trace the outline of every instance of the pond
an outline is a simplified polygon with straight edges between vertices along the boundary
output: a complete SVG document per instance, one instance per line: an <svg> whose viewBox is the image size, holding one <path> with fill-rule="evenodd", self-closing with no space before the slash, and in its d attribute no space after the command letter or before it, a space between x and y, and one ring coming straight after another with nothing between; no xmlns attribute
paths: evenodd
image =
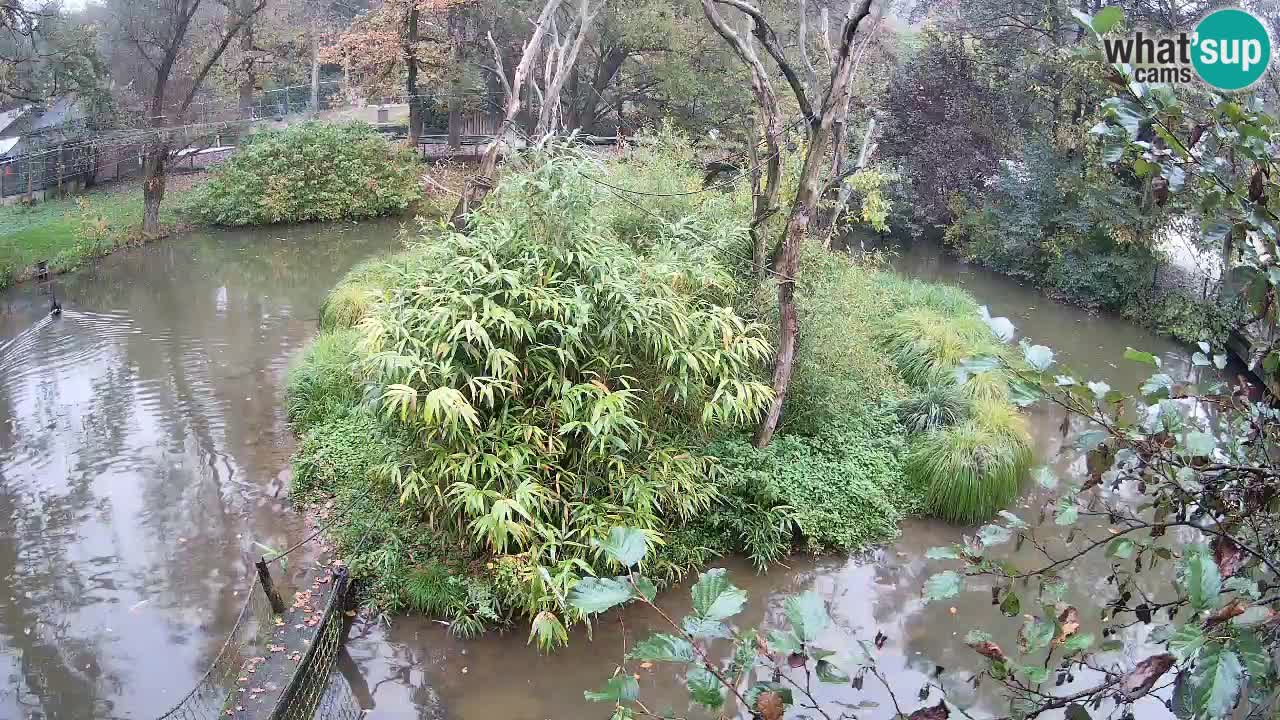
<svg viewBox="0 0 1280 720"><path fill-rule="evenodd" d="M951 602L926 606L919 595L925 578L942 567L923 558L929 548L958 541L965 529L926 519L905 522L898 540L853 558L795 558L761 576L744 560L730 558L713 564L728 569L735 584L749 592L749 605L735 620L742 626L776 626L783 621L783 598L813 588L829 600L834 627L823 647L849 651L853 639L872 640L878 631L888 635L879 663L907 712L940 698L932 687L922 701L920 691L928 682L945 686L951 698L993 713L1002 711L998 689L992 682L974 690L968 681L983 661L963 643L974 622L994 623L993 636L1003 646L1012 648L1022 617L1003 619L992 606L989 588L966 592ZM576 718L608 718L611 708L583 700L583 691L598 688L620 662L627 647L667 626L645 607L607 614L594 627L589 641L585 630L574 633L568 648L546 657L527 644L519 626L505 635L492 634L472 640L458 640L439 622L418 618L397 618L389 628L373 622L354 627L348 649L361 675L348 678L371 718L449 718L453 720ZM1093 314L1052 301L1036 290L1008 278L949 258L932 245L901 248L893 267L904 275L964 287L995 314L1010 317L1022 335L1053 348L1059 360L1086 377L1105 380L1117 388L1131 389L1151 374L1149 367L1120 359L1127 346L1159 354L1171 376L1186 377L1192 370L1186 349L1117 317ZM628 662L627 670L639 675L641 695L653 712L700 717L689 708L680 672L660 665L646 669ZM1036 407L1030 417L1038 457L1064 475L1080 460L1061 432L1062 412ZM1068 601L1081 608L1084 632L1098 632L1098 609L1091 596L1103 587L1111 567L1100 557L1076 568ZM867 717L891 717L891 699L869 676L861 693L844 688L827 696L857 709L862 702ZM1120 634L1126 650L1103 657L1111 662L1142 656L1145 629L1139 625ZM659 600L670 616L681 617L690 607L686 583ZM1032 491L1013 510L1034 523L1049 493ZM1155 699L1138 703L1134 710L1139 719L1172 717ZM1095 679L1080 674L1064 680L1063 689L1082 688ZM1062 538L1048 538L1047 547L1061 549ZM1018 556L1030 560L1036 552L1028 545Z"/></svg>
<svg viewBox="0 0 1280 720"><path fill-rule="evenodd" d="M287 502L288 462L293 440L279 407L288 358L314 335L319 304L330 287L357 261L395 245L395 223L198 233L120 253L85 271L54 278L52 288L65 310L60 318L50 318L48 289L27 283L0 293L0 621L0 672L10 679L0 691L0 718L20 719L153 718L190 689L215 655L241 603L239 591L263 545L282 548L301 538L302 524Z"/></svg>
<svg viewBox="0 0 1280 720"><path fill-rule="evenodd" d="M301 538L303 527L286 498L292 437L279 403L287 361L315 332L318 307L329 287L358 260L395 246L397 222L200 233L117 254L93 268L54 279L53 288L65 309L61 318L48 317L49 295L31 283L0 293L0 664L11 680L0 694L0 718L151 718L191 688L216 653L237 609L255 557ZM610 615L594 627L594 643L578 632L566 651L541 657L518 631L458 641L438 622L415 618L357 624L339 666L370 718L447 717L454 719L608 717L607 708L585 702L581 694L610 675L627 646L657 627L654 618L634 609ZM964 686L977 658L961 642L974 617L991 617L989 592L968 592L949 606L923 606L918 588L933 568L923 558L924 549L956 540L964 529L928 521L911 521L895 543L853 558L798 558L761 576L735 558L722 563L752 596L743 622L776 622L784 595L815 587L830 599L840 638L889 635L882 662L909 709L918 705L916 690L935 674L950 690ZM1031 288L918 248L904 252L895 263L902 273L960 285L1082 373L1126 388L1145 376L1142 367L1119 359L1127 345L1160 353L1174 376L1188 372L1184 349L1121 320L1055 304ZM1032 415L1038 451L1065 471L1073 459L1059 431L1061 416L1041 409ZM643 695L682 714L687 710L679 679L656 668L640 670ZM1106 565L1082 568L1075 603L1090 609L1089 584L1104 582ZM841 700L886 703L887 697L869 683L865 692ZM994 687L965 690L969 698L994 708ZM687 608L683 590L663 597L674 613ZM1155 702L1139 705L1144 719L1164 712ZM1139 628L1123 638L1132 650L1142 643ZM1018 511L1031 514L1040 498L1032 494ZM1006 641L1019 622L1015 617L999 628ZM1086 629L1098 615L1086 609Z"/></svg>

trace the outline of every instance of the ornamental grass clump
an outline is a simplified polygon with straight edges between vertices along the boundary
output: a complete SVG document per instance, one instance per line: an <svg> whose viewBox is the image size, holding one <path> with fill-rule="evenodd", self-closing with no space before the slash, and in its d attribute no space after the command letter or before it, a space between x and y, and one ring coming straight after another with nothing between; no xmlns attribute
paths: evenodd
<svg viewBox="0 0 1280 720"><path fill-rule="evenodd" d="M967 359L998 354L1000 350L990 329L977 314L946 314L929 307L920 306L907 309L892 316L885 323L879 335L880 343L908 382L918 387L949 382L954 369Z"/></svg>
<svg viewBox="0 0 1280 720"><path fill-rule="evenodd" d="M923 492L928 512L951 522L972 523L986 519L1015 500L1033 460L1031 440L1023 417L1006 402L980 401L975 404L972 419L916 437L905 461L905 472L910 484Z"/></svg>

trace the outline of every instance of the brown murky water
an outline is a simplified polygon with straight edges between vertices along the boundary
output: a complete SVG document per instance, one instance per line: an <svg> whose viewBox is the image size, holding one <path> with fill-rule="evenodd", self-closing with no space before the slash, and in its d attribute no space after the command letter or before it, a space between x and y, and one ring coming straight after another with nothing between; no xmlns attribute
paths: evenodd
<svg viewBox="0 0 1280 720"><path fill-rule="evenodd" d="M0 293L0 674L0 719L153 718L190 689L212 660L241 602L251 559L263 552L254 542L282 548L300 537L301 523L287 503L287 469L292 437L279 408L288 357L315 333L318 305L331 285L357 261L394 244L395 224L375 224L199 233L112 256L90 270L55 278L54 288L65 309L60 319L47 316L50 297L32 283Z"/></svg>
<svg viewBox="0 0 1280 720"><path fill-rule="evenodd" d="M0 718L151 718L191 687L212 658L231 622L259 543L279 548L298 538L301 524L287 503L287 461L292 439L279 406L288 357L314 334L317 307L328 289L356 260L394 245L395 223L198 234L114 256L95 269L55 279L65 315L47 318L48 296L31 284L0 293L0 663L9 681L0 687ZM356 626L340 666L370 718L524 719L607 717L607 709L584 701L581 693L610 675L627 645L659 626L645 612L630 609L597 623L592 642L578 632L567 650L546 658L528 646L521 631L460 642L438 623L413 617ZM924 549L956 540L962 529L926 521L906 523L899 541L859 557L797 559L762 576L734 558L722 562L752 597L743 624L777 623L783 596L815 587L832 599L832 647L882 631L889 635L883 666L910 709L917 705L916 691L939 665L947 689L961 689L976 663L961 641L975 617L991 618L990 594L980 589L956 599L956 613L920 602L918 588L933 568L923 557ZM1143 368L1118 359L1127 345L1160 352L1175 375L1187 371L1182 349L1115 318L1090 316L1001 277L941 259L928 248L902 256L897 265L905 273L961 285L1083 372L1125 388L1143 377ZM681 682L672 674L638 669L650 708L687 711ZM1074 458L1060 452L1059 418L1040 413L1033 418L1040 454L1066 470ZM1106 572L1101 566L1082 569L1073 599L1083 610ZM864 693L840 697L851 703L888 703L870 680ZM957 695L989 708L997 697L984 687ZM684 589L665 595L664 604L677 614L688 608ZM1008 641L1019 621L1003 620L998 639ZM1086 629L1096 629L1096 613L1086 612ZM1125 643L1137 649L1143 638L1131 633ZM1163 712L1148 702L1147 716Z"/></svg>
<svg viewBox="0 0 1280 720"><path fill-rule="evenodd" d="M452 720L608 718L612 708L583 700L583 689L594 689L612 674L628 646L665 626L660 618L640 607L608 614L595 625L590 641L584 632L575 633L567 649L545 657L526 644L522 628L465 641L454 638L442 624L419 618L397 618L389 628L372 623L355 626L347 649L354 660L345 673L369 718L448 718ZM749 606L737 620L742 627L779 625L784 597L813 588L829 599L834 624L825 647L848 651L854 639L871 640L879 630L889 636L879 662L907 713L923 704L919 692L935 675L953 700L982 713L1001 711L999 689L983 684L975 690L968 682L980 659L963 644L964 635L980 621L1006 647L1013 646L1021 618L1004 619L992 606L989 587L978 587L947 604L926 606L919 596L922 583L941 566L923 558L927 548L955 542L966 529L919 519L904 524L899 540L855 557L793 558L788 565L758 576L748 564L732 557L719 563L750 596ZM1054 348L1060 360L1090 378L1105 379L1115 387L1129 389L1150 374L1150 368L1120 359L1127 345L1161 354L1170 374L1184 378L1190 371L1186 350L1118 318L1093 315L1053 302L1031 287L939 255L933 247L906 249L895 261L896 270L907 275L964 286L996 315L1009 316L1021 334ZM680 676L660 665L646 670L630 662L627 670L640 675L641 695L653 712L701 717L689 707ZM1041 409L1031 415L1038 456L1065 474L1079 460L1060 436L1061 415ZM1101 633L1093 594L1103 588L1110 567L1103 561L1075 568L1068 600L1082 609L1085 632ZM861 693L843 687L825 695L871 718L892 715L889 695L869 676ZM1141 659L1146 630L1139 625L1120 634L1126 649L1104 659L1118 663ZM663 596L661 603L677 619L689 610L687 584ZM1014 510L1034 522L1047 493L1033 491ZM1168 717L1163 705L1149 699L1134 708L1141 719ZM1062 688L1083 687L1094 679L1079 673ZM936 703L939 693L931 689L923 702ZM1029 560L1035 551L1028 545L1021 554ZM1047 543L1061 548L1061 537Z"/></svg>

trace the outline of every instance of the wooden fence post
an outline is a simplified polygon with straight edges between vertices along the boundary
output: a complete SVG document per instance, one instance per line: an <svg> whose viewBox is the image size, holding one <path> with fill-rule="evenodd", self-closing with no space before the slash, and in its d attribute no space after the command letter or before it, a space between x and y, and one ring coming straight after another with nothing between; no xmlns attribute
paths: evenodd
<svg viewBox="0 0 1280 720"><path fill-rule="evenodd" d="M286 609L283 601L278 591L275 587L266 562L265 557L261 557L255 564L259 580L271 604L273 611L277 614L283 614Z"/></svg>

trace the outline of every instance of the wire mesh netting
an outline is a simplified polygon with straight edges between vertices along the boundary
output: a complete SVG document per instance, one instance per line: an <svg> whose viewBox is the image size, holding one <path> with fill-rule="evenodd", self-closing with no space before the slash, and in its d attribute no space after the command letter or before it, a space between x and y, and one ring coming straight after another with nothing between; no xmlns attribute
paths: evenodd
<svg viewBox="0 0 1280 720"><path fill-rule="evenodd" d="M280 638L287 629L283 614L277 612L259 577L255 577L234 624L206 673L184 697L156 720L211 720L230 717L248 720L310 720L322 706L330 709L324 717L353 718L361 716L346 683L335 685L330 682L339 652L345 639L344 627L349 595L349 583L345 568L336 566L329 580L329 569L320 569L321 577L313 587L328 583L330 590L322 610L315 615L314 634L299 634L306 644L285 648ZM294 609L305 603L307 613L312 613L310 602L299 599ZM312 620L294 626L310 630ZM355 710L338 711L342 707Z"/></svg>
<svg viewBox="0 0 1280 720"><path fill-rule="evenodd" d="M204 676L188 694L165 713L159 716L158 720L203 720L223 716L238 703L237 679L258 654L266 629L271 626L275 615L270 602L260 584L255 581L249 590L236 621L219 652Z"/></svg>
<svg viewBox="0 0 1280 720"><path fill-rule="evenodd" d="M339 567L335 573L335 578L314 639L302 657L297 669L281 696L271 716L272 720L311 720L326 699L335 702L338 698L328 698L331 672L334 668L344 640L345 611L347 604L348 578L344 568Z"/></svg>

